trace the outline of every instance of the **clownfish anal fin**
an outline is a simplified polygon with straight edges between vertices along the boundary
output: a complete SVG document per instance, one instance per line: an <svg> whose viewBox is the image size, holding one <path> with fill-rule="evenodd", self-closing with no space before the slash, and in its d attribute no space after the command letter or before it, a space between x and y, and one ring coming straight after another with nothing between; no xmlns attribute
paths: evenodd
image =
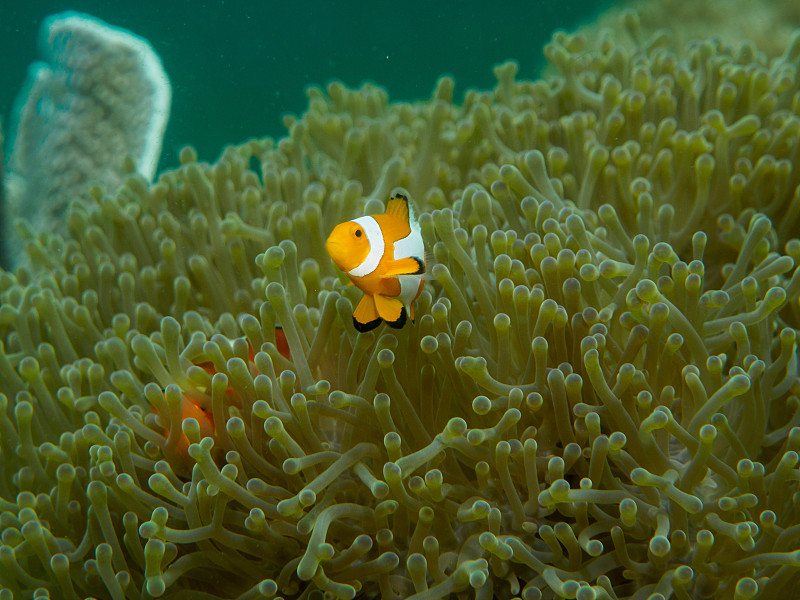
<svg viewBox="0 0 800 600"><path fill-rule="evenodd" d="M404 316L405 311L402 303L399 299L392 297L380 295L375 295L373 298L379 316L390 325L401 320L405 321Z"/></svg>
<svg viewBox="0 0 800 600"><path fill-rule="evenodd" d="M413 257L408 257L391 261L386 266L383 275L387 277L401 275L409 275L413 274L417 275L425 273L425 266L424 262L417 258Z"/></svg>
<svg viewBox="0 0 800 600"><path fill-rule="evenodd" d="M400 329L406 324L407 320L407 314L404 305L401 309L399 317L396 321L388 321L387 319L387 324L391 327L396 329Z"/></svg>
<svg viewBox="0 0 800 600"><path fill-rule="evenodd" d="M392 197L387 204L385 214L395 217L407 223L409 218L409 203L407 197L402 194L396 193Z"/></svg>

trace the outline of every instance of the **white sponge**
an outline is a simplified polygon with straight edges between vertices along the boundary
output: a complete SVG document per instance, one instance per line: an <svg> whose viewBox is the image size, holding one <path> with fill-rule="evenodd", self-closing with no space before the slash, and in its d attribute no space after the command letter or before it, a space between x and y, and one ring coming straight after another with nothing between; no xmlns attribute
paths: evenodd
<svg viewBox="0 0 800 600"><path fill-rule="evenodd" d="M159 57L145 39L85 14L66 12L48 17L41 26L38 38L43 61L31 64L27 79L16 100L9 138L11 150L7 166L6 217L3 235L8 257L12 263L22 250L13 238L10 221L18 217L25 217L36 230L63 231L63 210L73 198L85 197L89 185L99 185L110 191L120 184L124 176L123 161L129 156L139 173L149 180L154 176L170 111L171 88Z"/></svg>

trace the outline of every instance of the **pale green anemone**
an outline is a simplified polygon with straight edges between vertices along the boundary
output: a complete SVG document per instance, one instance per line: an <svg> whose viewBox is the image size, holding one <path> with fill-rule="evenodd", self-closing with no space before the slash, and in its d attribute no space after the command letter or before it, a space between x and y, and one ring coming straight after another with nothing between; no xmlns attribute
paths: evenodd
<svg viewBox="0 0 800 600"><path fill-rule="evenodd" d="M453 80L442 77L428 102L395 103L378 87L310 89L308 112L287 122L288 137L228 147L214 165L199 163L191 149L151 187L135 174L114 194L95 193L93 203L74 205L68 216L69 240L27 232L33 270L0 274L0 451L0 598L354 598L601 599L778 598L800 582L800 406L798 376L800 174L800 35L782 57L769 62L747 45L735 53L713 40L695 43L684 61L657 45L625 51L608 40L588 50L580 37L557 34L545 52L561 76L520 82L513 62L499 67L493 92L468 91L461 106L453 103ZM417 325L360 335L350 325L358 290L347 287L322 247L327 234L338 221L381 211L393 187L404 186L416 203L425 241L433 256L432 278L419 300ZM182 398L192 398L211 416L182 419ZM286 332L290 361L275 349L275 324Z"/></svg>

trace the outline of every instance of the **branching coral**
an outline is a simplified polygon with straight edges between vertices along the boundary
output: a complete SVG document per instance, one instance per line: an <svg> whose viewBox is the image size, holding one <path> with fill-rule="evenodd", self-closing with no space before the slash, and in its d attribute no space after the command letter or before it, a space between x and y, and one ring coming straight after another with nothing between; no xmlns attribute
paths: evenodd
<svg viewBox="0 0 800 600"><path fill-rule="evenodd" d="M27 250L38 272L0 273L1 528L0 586L20 597L191 598L482 598L772 598L799 582L800 540L797 505L800 441L797 344L800 309L800 241L794 238L800 209L800 85L797 72L800 38L774 62L709 41L695 44L685 62L661 47L586 51L581 37L558 34L545 50L559 78L519 82L513 62L498 67L494 92L469 91L460 107L452 102L453 81L442 77L428 102L392 104L378 87L310 89L308 112L287 120L289 136L229 147L214 165L199 163L191 149L151 187L135 174L116 192L70 208L67 241L46 234L30 238ZM378 212L394 186L403 186L417 203L424 238L436 261L413 327L358 335L350 324L356 291L347 287L323 251L324 236L342 219ZM286 332L289 360L276 349L275 324ZM187 399L201 409L185 419Z"/></svg>

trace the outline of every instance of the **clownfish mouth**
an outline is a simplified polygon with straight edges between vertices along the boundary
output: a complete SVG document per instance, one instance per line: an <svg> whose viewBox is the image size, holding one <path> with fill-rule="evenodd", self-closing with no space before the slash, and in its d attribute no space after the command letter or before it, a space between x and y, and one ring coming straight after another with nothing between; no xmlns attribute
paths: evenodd
<svg viewBox="0 0 800 600"><path fill-rule="evenodd" d="M331 235L326 242L326 249L329 255L338 268L344 271L347 271L347 258L350 253L347 244L343 243L337 236Z"/></svg>

